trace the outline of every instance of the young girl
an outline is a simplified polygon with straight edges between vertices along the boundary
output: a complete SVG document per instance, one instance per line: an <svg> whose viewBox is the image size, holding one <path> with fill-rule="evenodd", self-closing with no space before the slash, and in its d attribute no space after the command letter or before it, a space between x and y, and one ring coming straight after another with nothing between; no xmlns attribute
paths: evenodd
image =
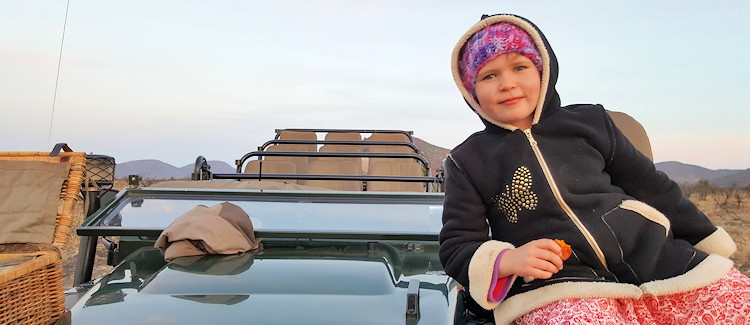
<svg viewBox="0 0 750 325"><path fill-rule="evenodd" d="M446 164L446 186L440 256L447 273L464 285L473 299L484 309L493 310L496 323L547 324L673 324L703 321L707 324L750 324L750 279L738 272L728 258L737 248L725 230L716 227L682 194L677 184L656 169L651 161L635 149L613 123L601 105L574 105L562 107L555 87L559 65L548 42L536 25L521 17L506 14L484 17L460 39L452 55L453 76L464 98L486 126L453 149ZM562 249L553 239L563 240L572 247L572 255L563 262Z"/></svg>

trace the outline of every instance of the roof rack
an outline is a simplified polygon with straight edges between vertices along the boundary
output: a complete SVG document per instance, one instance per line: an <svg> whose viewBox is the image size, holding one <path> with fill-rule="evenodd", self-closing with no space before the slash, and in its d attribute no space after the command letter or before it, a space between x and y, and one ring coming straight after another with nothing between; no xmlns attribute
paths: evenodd
<svg viewBox="0 0 750 325"><path fill-rule="evenodd" d="M361 185L348 190L384 190L386 184L407 183L424 183L423 191L442 191L443 176L439 174L431 177L429 161L421 153L419 149L413 142L413 131L370 129L276 129L274 139L266 142L255 151L250 152L235 161L237 173L210 173L210 167L204 157L198 157L193 175L193 180L220 179L249 180L283 180L301 184L322 183L319 181L351 181L360 181ZM382 134L387 140L389 135L403 135L403 139L409 141L371 140L318 140L318 133L359 133ZM334 172L312 168L329 163ZM353 168L340 169L337 165L346 160ZM323 151L323 147L329 145L337 149ZM351 137L342 136L330 138L358 138L355 134ZM408 191L414 191L416 187L409 185ZM286 133L286 140L283 135L287 131L295 133ZM392 152L387 147L395 147ZM347 146L351 146L352 150L348 151ZM317 151L318 145L324 145ZM267 150L272 147L279 150ZM376 151L367 152L377 147ZM402 150L396 150L399 145ZM249 161L253 163L250 169Z"/></svg>

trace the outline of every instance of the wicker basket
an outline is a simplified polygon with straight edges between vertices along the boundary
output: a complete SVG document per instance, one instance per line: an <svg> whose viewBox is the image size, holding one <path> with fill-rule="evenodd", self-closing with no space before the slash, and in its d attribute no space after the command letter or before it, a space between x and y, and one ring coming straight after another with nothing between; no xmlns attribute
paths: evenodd
<svg viewBox="0 0 750 325"><path fill-rule="evenodd" d="M64 313L64 302L62 264L60 251L69 241L72 228L73 215L86 169L85 153L73 152L62 152L52 158L48 152L0 152L0 160L37 161L56 163L70 162L70 171L61 188L61 201L56 218L55 229L52 243L44 244L0 244L0 324L52 324Z"/></svg>
<svg viewBox="0 0 750 325"><path fill-rule="evenodd" d="M50 324L57 320L64 312L64 299L62 281L62 270L60 254L54 250L48 250L31 253L7 254L0 253L0 264L3 260L7 261L20 260L20 263L8 268L0 269L0 324Z"/></svg>

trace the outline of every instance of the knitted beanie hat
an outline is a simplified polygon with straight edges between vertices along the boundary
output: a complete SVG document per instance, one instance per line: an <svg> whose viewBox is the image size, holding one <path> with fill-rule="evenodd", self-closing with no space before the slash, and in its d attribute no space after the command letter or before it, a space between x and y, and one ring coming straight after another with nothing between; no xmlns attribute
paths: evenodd
<svg viewBox="0 0 750 325"><path fill-rule="evenodd" d="M464 86L471 94L475 95L474 89L477 75L480 70L491 60L501 55L513 52L518 53L530 59L541 73L542 71L542 60L539 52L530 36L522 29L510 23L499 23L488 26L477 32L469 38L462 50L458 65L460 75Z"/></svg>

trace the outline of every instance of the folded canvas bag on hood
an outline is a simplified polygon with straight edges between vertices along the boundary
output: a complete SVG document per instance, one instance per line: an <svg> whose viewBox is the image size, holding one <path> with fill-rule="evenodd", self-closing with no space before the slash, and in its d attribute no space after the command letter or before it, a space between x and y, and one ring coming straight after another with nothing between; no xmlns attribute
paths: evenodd
<svg viewBox="0 0 750 325"><path fill-rule="evenodd" d="M255 238L253 225L247 213L238 206L228 202L224 202L210 207L200 205L190 210L173 221L160 235L155 244L164 254L165 260L168 262L177 257L213 254L235 254L260 249L260 239Z"/></svg>

